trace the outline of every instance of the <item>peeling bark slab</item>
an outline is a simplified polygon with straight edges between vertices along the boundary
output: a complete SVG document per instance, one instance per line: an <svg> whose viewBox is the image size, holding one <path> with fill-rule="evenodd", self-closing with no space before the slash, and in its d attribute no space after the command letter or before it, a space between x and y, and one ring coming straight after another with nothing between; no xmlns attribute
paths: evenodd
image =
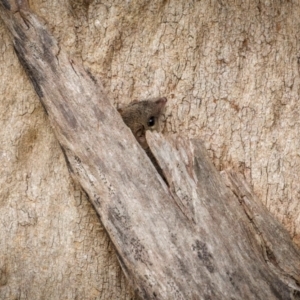
<svg viewBox="0 0 300 300"><path fill-rule="evenodd" d="M207 269L218 273L225 278L229 275L231 284L235 284L236 278L232 274L238 277L239 286L247 287L248 291L239 296L245 299L281 299L292 299L299 296L300 268L300 261L299 250L292 242L289 235L279 222L274 219L263 205L258 201L248 185L240 175L232 171L222 172L222 176L218 173L210 161L201 142L197 140L190 141L181 137L173 137L168 140L156 133L147 133L148 141L151 148L161 166L172 189L179 189L177 196L184 203L186 196L179 188L188 186L190 201L186 210L190 210L191 203L193 203L194 219L202 233L197 244L199 249L206 253L206 257L215 258L213 263L206 262ZM291 287L293 292L283 292L283 285ZM223 299L221 295L213 294L214 299ZM213 280L220 285L222 280ZM237 296L231 295L228 299ZM200 251L199 257L203 257ZM249 279L247 273L251 275Z"/></svg>
<svg viewBox="0 0 300 300"><path fill-rule="evenodd" d="M118 252L120 263L129 279L144 299L292 299L299 298L300 282L299 253L282 227L259 204L245 183L236 175L227 173L226 184L210 162L200 142L177 137L164 138L157 133L147 134L150 146L164 172L170 188L166 185L117 112L107 99L100 84L79 63L71 59L59 46L42 21L31 12L24 1L13 2L1 0L0 15L11 33L16 52L47 112L52 126L64 153L71 175L78 181L89 196Z"/></svg>

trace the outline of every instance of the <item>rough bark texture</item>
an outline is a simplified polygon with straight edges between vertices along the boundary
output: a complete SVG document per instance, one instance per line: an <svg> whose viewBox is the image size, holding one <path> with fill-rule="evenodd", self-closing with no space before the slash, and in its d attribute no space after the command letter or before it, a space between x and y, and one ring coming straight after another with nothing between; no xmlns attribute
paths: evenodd
<svg viewBox="0 0 300 300"><path fill-rule="evenodd" d="M218 1L139 1L133 5L108 1L94 4L90 11L89 28L82 52L87 64L94 72L100 74L112 99L118 102L129 102L130 99L143 98L160 94L168 97L169 101L166 113L166 132L183 133L191 137L201 137L214 163L219 170L232 167L244 174L259 198L266 206L287 228L296 243L300 244L300 183L298 175L300 171L299 142L299 114L298 110L300 87L299 70L300 42L296 37L300 35L300 1L294 1ZM98 44L96 51L89 52L93 47L96 40Z"/></svg>
<svg viewBox="0 0 300 300"><path fill-rule="evenodd" d="M106 299L134 299L134 293L127 281L118 263L115 251L95 211L86 196L70 177L62 151L50 126L48 118L34 90L14 52L11 40L0 19L0 72L1 76L0 89L0 123L0 157L1 161L0 192L0 299ZM47 4L51 6L51 1Z"/></svg>
<svg viewBox="0 0 300 300"><path fill-rule="evenodd" d="M297 154L299 130L297 107L299 83L298 65L299 43L295 36L299 36L299 2L244 1L239 7L233 1L169 2L142 2L136 3L98 2L34 1L30 7L47 20L48 26L59 40L59 46L82 59L93 75L101 76L110 95L117 102L127 102L134 98L146 98L163 94L173 98L167 112L166 132L183 132L190 136L202 136L214 162L221 169L230 165L245 173L247 179L254 187L256 194L288 229L295 241L299 243L299 158ZM0 71L1 75L1 129L1 227L1 296L5 299L15 298L86 299L129 299L132 295L121 274L109 242L92 209L85 200L85 196L70 181L62 153L40 105L13 52L9 38L2 25L0 29L1 41ZM264 258L272 262L274 250L268 243ZM289 274L289 264L284 262L284 276L276 276L280 288L285 274ZM278 297L291 296L292 291L284 285ZM200 242L198 257L211 254ZM190 220L194 215L193 209L187 208L185 214ZM229 280L233 286L239 280L228 275ZM272 278L279 272L271 271L265 278ZM206 270L210 269L209 260L203 263ZM295 274L287 281L299 280ZM139 175L145 185L148 178ZM243 194L238 194L241 201L246 199ZM207 295L215 292L208 289ZM278 285L272 293L277 293Z"/></svg>

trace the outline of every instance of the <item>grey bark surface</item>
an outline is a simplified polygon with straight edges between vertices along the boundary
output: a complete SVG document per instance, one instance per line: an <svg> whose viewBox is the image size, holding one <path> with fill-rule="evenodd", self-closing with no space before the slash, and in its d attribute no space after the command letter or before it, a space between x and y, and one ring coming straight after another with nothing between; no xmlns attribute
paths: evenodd
<svg viewBox="0 0 300 300"><path fill-rule="evenodd" d="M134 299L134 291L129 285L118 263L114 248L94 209L81 189L70 177L61 148L50 126L48 118L14 51L12 41L0 17L0 72L1 76L0 87L1 100L0 105L0 141L1 174L0 179L0 279L0 299L106 299ZM57 21L67 17L54 6L53 16ZM51 1L47 3L51 6Z"/></svg>
<svg viewBox="0 0 300 300"><path fill-rule="evenodd" d="M299 245L300 229L299 182L299 124L298 120L299 78L299 39L300 7L298 1L244 1L239 5L234 1L129 1L54 1L30 0L30 7L46 21L48 27L59 42L58 46L83 63L96 78L100 77L110 98L116 103L164 95L168 97L165 132L177 132L190 137L201 137L214 163L219 170L230 167L243 173L255 192L254 200L259 199L288 230L294 241ZM0 127L0 170L0 232L0 299L132 299L134 294L118 265L114 249L86 196L70 178L63 154L43 109L14 52L10 36L0 17ZM269 242L270 234L263 234L269 216L253 213L258 208L248 201L249 189L244 190L244 183L231 174L231 180L225 183L232 188L255 230L248 229L260 246L259 256L280 279L287 277L291 286L300 279L297 272L290 276L289 263L281 261L280 249L286 245L286 234L280 234L280 239ZM181 211L191 219L194 215L193 206L185 208L172 189L172 193ZM148 186L148 177L142 177L144 184ZM277 225L270 222L277 235ZM230 285L238 279L231 276ZM238 179L239 189L233 184ZM192 181L187 179L188 184L193 186Z"/></svg>
<svg viewBox="0 0 300 300"><path fill-rule="evenodd" d="M300 171L300 159L298 155L300 130L298 109L300 91L299 68L300 46L299 40L295 37L300 35L300 1L243 1L238 3L234 0L224 1L174 1L146 1L130 5L115 2L111 6L109 1L94 4L90 10L89 30L84 42L82 54L87 66L102 78L111 99L124 103L136 98L146 98L161 95L165 96L170 100L167 107L165 132L182 133L192 137L201 137L218 171L229 167L243 173L259 198L273 215L287 228L296 243L300 246L300 183L298 175ZM97 48L91 51L96 40Z"/></svg>
<svg viewBox="0 0 300 300"><path fill-rule="evenodd" d="M27 8L25 1L19 1L20 6L15 8L8 5L9 1L1 1L1 16L12 35L15 49L19 59L31 81L48 115L52 127L64 154L68 168L73 177L86 191L114 245L124 272L142 297L146 299L271 299L299 299L300 283L300 254L283 228L255 198L248 186L238 176L227 174L225 186L221 177L210 162L201 143L178 137L163 138L160 134L148 133L149 144L162 168L170 186L168 188L121 119L116 110L107 99L99 82L75 59L71 59L64 49L59 47L55 39L40 19Z"/></svg>

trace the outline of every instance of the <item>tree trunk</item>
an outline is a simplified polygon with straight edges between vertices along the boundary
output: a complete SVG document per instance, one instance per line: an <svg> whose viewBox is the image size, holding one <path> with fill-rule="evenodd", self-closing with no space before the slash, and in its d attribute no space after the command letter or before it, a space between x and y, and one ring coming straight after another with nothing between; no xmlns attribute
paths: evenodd
<svg viewBox="0 0 300 300"><path fill-rule="evenodd" d="M242 299L293 299L300 289L300 253L294 246L282 227L269 217L268 212L255 205L252 196L236 177L232 188L248 209L252 207L255 213L246 215L238 204L237 197L230 193L209 161L198 141L192 143L176 137L167 141L154 134L148 136L150 145L162 168L169 184L168 188L119 116L117 112L107 100L100 85L81 65L68 57L64 50L59 48L56 41L37 17L28 9L26 1L20 1L15 10L2 1L2 18L12 34L16 52L46 110L65 157L70 172L87 193L115 247L123 270L144 299L202 299L209 298L220 299L224 297ZM259 222L260 218L269 222ZM278 245L286 245L282 250ZM249 215L254 226L248 220Z"/></svg>
<svg viewBox="0 0 300 300"><path fill-rule="evenodd" d="M47 112L52 126L66 158L69 170L87 192L115 246L123 269L132 283L144 298L155 299L291 299L299 297L299 253L281 227L260 204L244 181L234 173L224 173L228 188L210 163L200 142L173 137L167 140L158 135L150 134L148 138L152 149L165 172L170 188L166 186L115 110L107 100L99 83L90 73L97 74L94 64L87 73L76 58L70 59L65 50L68 38L63 46L59 45L37 18L24 7L20 15L18 8L7 1L2 1L1 15L14 37L14 45L19 58L26 70ZM73 207L56 200L55 204L47 203L49 214L45 220L35 204L44 199L36 192L36 186L43 185L40 181L46 180L52 193L49 202L57 197L56 184L68 175L49 168L57 177L48 181L47 172L35 165L39 155L49 154L49 161L53 161L52 152L42 148L36 149L35 144L39 142L44 145L50 133L36 127L20 135L9 137L10 141L19 141L16 159L8 150L1 152L8 167L12 157L17 161L22 171L16 175L10 175L6 166L4 198L9 195L10 202L2 217L7 240L2 249L10 250L13 243L9 238L21 238L21 245L26 244L25 250L20 246L15 253L22 258L19 262L25 277L18 285L18 270L14 270L7 253L1 267L1 294L8 298L16 297L15 291L19 291L19 298L85 298L100 297L104 299L131 297L132 293L114 267L114 273L121 281L112 284L112 294L107 294L110 289L101 284L98 291L95 271L99 263L91 249L94 241L81 242L86 238L78 221L74 222L78 227L54 235L43 255L50 256L43 266L39 261L31 265L28 256L34 258L51 236L49 228L54 231L61 227L60 223L72 223L72 218L82 211L81 207L75 212ZM180 129L180 121L186 114L191 118L184 124L189 131L200 123L193 121L199 99L196 94L193 100L187 97L189 108L196 108L188 112L184 103L177 108L171 103L171 108L178 117L177 123L168 117L166 128L169 132L174 124ZM112 42L107 44L107 59L121 47L122 43L132 39L112 31L113 26L104 32L109 40L113 35ZM178 24L177 29L186 30L182 12L196 8L191 4L178 9L170 4L170 14ZM230 106L238 116L252 117L250 107L242 108L222 96L218 109L222 109L222 103ZM169 82L178 91L186 69L196 67L187 64L181 69L175 68ZM76 257L76 263L80 262L79 254L91 253L84 262L90 270L90 277L85 280L84 267L78 266L79 275L73 273L75 264L69 255ZM55 270L47 270L56 257L61 264L65 258L69 262L58 269L63 275L56 290ZM154 91L161 80L168 83L160 65L153 73L155 80L147 92ZM19 112L40 113L25 95ZM224 150L225 156L219 154L217 145L215 161L219 167L234 150ZM114 78L114 63L108 69L104 60L103 75ZM48 282L41 292L28 286L32 282ZM122 81L125 85L121 91L118 87L119 98L133 83L130 79ZM69 181L67 186L59 185L66 195L74 192L74 188ZM124 33L128 33L134 21L124 18ZM110 8L93 4L109 18ZM12 178L18 178L20 183L14 195ZM267 15L267 7L261 4L258 8L261 15ZM2 122L7 126L17 126L8 118ZM16 223L10 221L14 208L17 212ZM89 58L87 65L93 64L86 45L84 52ZM63 165L62 156L56 156L57 166ZM150 11L155 16L155 10L163 11L163 6L154 7ZM152 30L160 28L160 23L152 21ZM218 138L218 132L205 141L213 143L214 138ZM247 177L255 184L256 177L246 172ZM20 191L24 192L26 201L18 200ZM220 65L231 63L220 56ZM57 145L53 138L51 146L59 153ZM60 248L61 242L67 251L61 255ZM164 33L172 29L166 21ZM139 56L134 47L132 54L136 60ZM75 14L81 12L72 1ZM43 224L48 223L35 231L32 227ZM249 166L246 162L241 170L246 171ZM200 10L210 8L201 3ZM86 6L87 11L93 16L93 10ZM84 202L79 195L77 205ZM5 218L6 211L10 211L10 218ZM94 216L96 231L100 230ZM220 8L231 8L224 4L220 4ZM129 8L125 13L136 14ZM110 93L114 93L113 79ZM142 25L138 30L149 30ZM209 105L204 105L210 116ZM87 289L92 280L93 289ZM293 8L286 4L285 11ZM291 90L298 85L296 79ZM250 148L245 144L245 154ZM95 231L94 239L100 240ZM161 47L154 47L157 51L162 51ZM77 234L75 240L70 232ZM98 276L104 281L106 275ZM234 159L233 166L240 161ZM74 23L82 21L80 17ZM108 79L103 78L107 86ZM134 93L139 91L138 85Z"/></svg>

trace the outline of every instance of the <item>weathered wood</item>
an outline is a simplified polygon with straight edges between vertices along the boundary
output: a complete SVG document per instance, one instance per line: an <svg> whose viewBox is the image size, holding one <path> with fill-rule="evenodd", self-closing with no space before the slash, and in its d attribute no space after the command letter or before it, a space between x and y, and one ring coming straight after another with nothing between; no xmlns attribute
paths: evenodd
<svg viewBox="0 0 300 300"><path fill-rule="evenodd" d="M274 219L263 205L258 200L245 180L238 173L231 171L224 172L222 174L227 186L229 187L240 203L243 210L242 214L244 214L248 219L254 236L265 261L273 272L277 273L278 277L285 278L290 285L297 288L300 279L299 274L300 267L299 254L299 249L292 244L291 244L289 234L284 230L282 230L282 226L278 221Z"/></svg>
<svg viewBox="0 0 300 300"><path fill-rule="evenodd" d="M227 184L233 192L224 184L222 178L209 161L200 142L176 137L165 139L159 134L148 134L149 144L162 168L169 183L169 190L116 111L107 99L100 84L77 62L72 61L51 35L44 24L28 8L25 1L18 1L18 6L11 1L2 0L0 12L3 20L11 32L16 52L45 108L65 156L70 172L88 194L116 248L123 270L144 299L292 299L299 296L300 274L300 255L283 229L255 200L243 182L235 176L228 177Z"/></svg>
<svg viewBox="0 0 300 300"><path fill-rule="evenodd" d="M178 190L177 195L181 206L193 216L196 223L201 229L201 246L211 251L207 257L215 258L211 268L217 270L223 278L230 277L230 282L237 288L237 284L249 288L240 295L241 299L291 299L299 297L300 269L300 262L299 249L292 243L289 235L279 222L274 219L267 210L255 197L250 188L240 175L230 171L222 173L225 183L210 161L202 144L198 140L189 141L179 137L173 138L171 143L157 134L148 133L148 140L171 185L172 190ZM228 296L222 298L221 294L212 294L213 299L229 299L237 297L226 293L225 286L222 292ZM284 292L284 285L291 287L295 292ZM212 281L221 284L222 280L216 279Z"/></svg>

